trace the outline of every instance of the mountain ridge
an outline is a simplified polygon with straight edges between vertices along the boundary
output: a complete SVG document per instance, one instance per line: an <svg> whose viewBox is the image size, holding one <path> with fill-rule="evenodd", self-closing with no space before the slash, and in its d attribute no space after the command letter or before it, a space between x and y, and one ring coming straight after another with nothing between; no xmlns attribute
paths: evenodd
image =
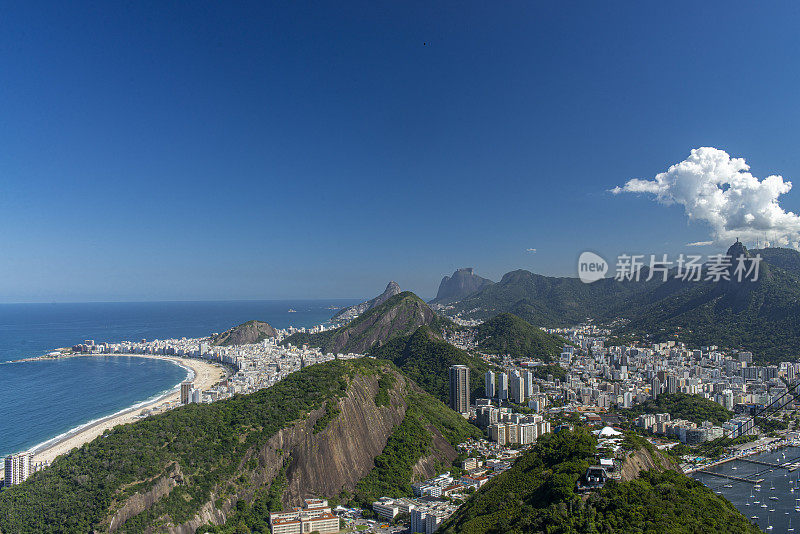
<svg viewBox="0 0 800 534"><path fill-rule="evenodd" d="M758 280L684 281L672 278L664 282L656 277L648 281L618 281L612 278L605 278L586 285L576 278L543 276L523 270L507 272L500 281L453 304L452 313L472 318L487 319L504 312L512 313L538 327L557 327L577 324L588 318L607 322L620 317L630 322L618 332L641 337L645 340L658 341L677 339L698 346L714 344L734 349L751 350L760 361L775 361L792 355L793 347L800 343L800 275L770 263L765 259L760 263ZM790 267L796 261L800 266L800 253L780 248L781 262ZM752 255L742 243L734 243L728 252ZM733 265L726 274L733 274ZM647 278L645 269L641 278Z"/></svg>
<svg viewBox="0 0 800 534"><path fill-rule="evenodd" d="M347 352L365 354L374 347L382 345L394 337L412 334L421 326L432 325L436 329L454 327L449 321L438 317L425 302L412 292L406 291L391 297L381 304L368 310L346 324L337 328L315 334L297 333L283 340L283 344L306 345L320 348L324 351L338 353Z"/></svg>

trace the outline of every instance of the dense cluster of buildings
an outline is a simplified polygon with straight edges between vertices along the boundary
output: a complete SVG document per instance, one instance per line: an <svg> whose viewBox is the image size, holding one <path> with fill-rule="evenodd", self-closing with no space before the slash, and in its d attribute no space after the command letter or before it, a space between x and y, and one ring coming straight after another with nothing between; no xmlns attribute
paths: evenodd
<svg viewBox="0 0 800 534"><path fill-rule="evenodd" d="M318 349L306 347L283 346L279 343L287 336L304 329L289 328L278 332L276 337L266 339L258 343L225 347L211 345L210 338L188 338L116 343L96 342L92 339L72 347L73 353L90 354L138 354L172 356L201 359L221 364L233 368L233 372L225 381L206 391L194 390L192 385L182 386L180 403L195 402L211 402L229 397L235 394L247 394L272 386L290 374L306 366L338 358L352 358L360 355L323 353ZM324 327L319 326L310 330L316 331Z"/></svg>
<svg viewBox="0 0 800 534"><path fill-rule="evenodd" d="M690 351L684 344L672 341L644 346L627 345L606 346L605 342L609 332L591 325L583 325L574 328L549 330L566 338L572 346L564 349L555 363L565 369L562 378L547 376L541 379L529 374L540 362L504 359L502 365L506 372L486 374L486 390L499 404L512 403L520 405L524 402L537 413L578 412L604 412L612 408L628 408L667 393L682 393L699 395L737 413L731 421L717 426L706 423L698 425L687 421L666 421L662 415L656 419L644 417L638 425L659 434L673 436L690 443L701 442L723 434L730 436L754 431L748 417L754 410L767 405L787 392L786 382L800 377L800 363L788 362L768 366L754 365L753 353L742 351L724 351L713 345ZM797 409L796 403L789 403L787 409Z"/></svg>
<svg viewBox="0 0 800 534"><path fill-rule="evenodd" d="M475 454L462 462L463 472L460 476L454 476L448 471L427 480L412 484L413 498L395 498L383 497L372 504L373 512L382 519L389 521L406 514L410 523L410 532L431 534L458 509L459 503L464 501L469 493L478 489L499 473L510 468L511 462L517 455L519 451L498 447L483 440L471 440L460 445L459 449Z"/></svg>
<svg viewBox="0 0 800 534"><path fill-rule="evenodd" d="M443 521L450 517L457 509L459 505L440 500L426 500L406 498L394 499L387 497L383 497L372 504L373 510L380 518L390 521L401 514L407 514L410 524L410 532L431 534L437 530Z"/></svg>
<svg viewBox="0 0 800 534"><path fill-rule="evenodd" d="M755 427L753 419L746 415L737 416L719 426L707 421L700 424L681 419L671 419L670 413L658 413L656 414L643 414L636 419L636 425L655 434L674 437L689 445L694 445L726 436L747 434L755 432Z"/></svg>
<svg viewBox="0 0 800 534"><path fill-rule="evenodd" d="M305 499L305 505L286 512L270 513L270 523L272 534L304 534L314 532L321 534L340 532L340 520L338 516L333 514L327 501L322 499Z"/></svg>

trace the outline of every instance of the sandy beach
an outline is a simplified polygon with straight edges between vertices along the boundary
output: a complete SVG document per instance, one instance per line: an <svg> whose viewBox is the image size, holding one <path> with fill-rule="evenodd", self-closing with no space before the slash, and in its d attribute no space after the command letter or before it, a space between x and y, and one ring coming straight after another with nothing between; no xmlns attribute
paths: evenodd
<svg viewBox="0 0 800 534"><path fill-rule="evenodd" d="M34 462L51 462L57 457L98 437L106 430L118 425L133 422L140 419L139 415L143 410L165 408L168 404L176 405L179 401L179 391L172 391L147 404L137 405L107 417L102 418L86 426L42 444L31 450ZM227 370L221 365L198 359L153 355L133 354L117 354L116 356L125 356L167 360L173 361L193 371L194 375L193 381L196 388L207 390L227 376ZM91 356L75 356L79 357L93 357Z"/></svg>

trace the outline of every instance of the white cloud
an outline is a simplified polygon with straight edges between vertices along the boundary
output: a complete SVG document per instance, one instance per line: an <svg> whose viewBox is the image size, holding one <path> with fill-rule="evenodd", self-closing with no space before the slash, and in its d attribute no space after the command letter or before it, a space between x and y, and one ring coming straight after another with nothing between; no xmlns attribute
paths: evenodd
<svg viewBox="0 0 800 534"><path fill-rule="evenodd" d="M713 244L713 241L699 241L697 242L687 243L686 246L691 247L696 247L709 246Z"/></svg>
<svg viewBox="0 0 800 534"><path fill-rule="evenodd" d="M535 248L526 248L527 252L536 253L537 251L537 249Z"/></svg>
<svg viewBox="0 0 800 534"><path fill-rule="evenodd" d="M763 239L765 235L782 245L790 245L797 249L800 241L800 216L781 207L778 201L779 196L790 191L793 184L778 175L772 175L760 180L749 172L749 167L743 158L731 158L725 151L710 147L694 148L687 159L670 167L667 171L656 175L653 180L632 179L610 191L615 194L626 193L642 193L655 195L657 202L666 205L678 204L683 206L688 219L706 222L710 227L714 243L727 245L737 237L744 241Z"/></svg>

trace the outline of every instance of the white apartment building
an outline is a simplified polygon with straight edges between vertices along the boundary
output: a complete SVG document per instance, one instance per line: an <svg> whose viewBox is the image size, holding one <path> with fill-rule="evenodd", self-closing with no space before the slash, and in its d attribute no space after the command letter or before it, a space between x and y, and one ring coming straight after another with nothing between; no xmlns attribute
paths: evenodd
<svg viewBox="0 0 800 534"><path fill-rule="evenodd" d="M10 486L19 484L28 478L32 471L31 467L32 453L24 452L14 455L10 455L5 458L4 481L4 486Z"/></svg>

